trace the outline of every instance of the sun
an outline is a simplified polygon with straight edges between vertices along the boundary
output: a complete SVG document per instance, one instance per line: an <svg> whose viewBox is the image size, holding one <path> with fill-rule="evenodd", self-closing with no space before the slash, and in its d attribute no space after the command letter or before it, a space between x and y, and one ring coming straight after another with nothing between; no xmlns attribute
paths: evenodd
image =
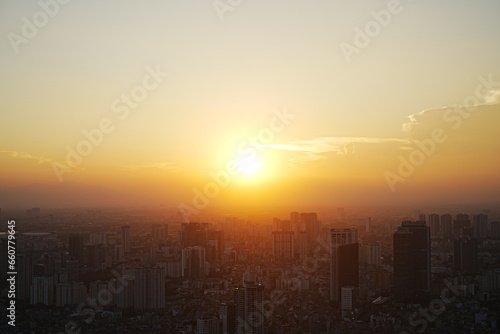
<svg viewBox="0 0 500 334"><path fill-rule="evenodd" d="M254 156L248 157L250 156L241 156L236 160L240 172L240 176L242 176L246 178L252 178L257 177L261 170L261 165L256 157Z"/></svg>

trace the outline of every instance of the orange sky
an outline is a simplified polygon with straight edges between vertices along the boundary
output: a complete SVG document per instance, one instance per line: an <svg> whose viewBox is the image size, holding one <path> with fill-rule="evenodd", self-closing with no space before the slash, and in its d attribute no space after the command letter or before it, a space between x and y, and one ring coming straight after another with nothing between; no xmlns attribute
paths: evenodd
<svg viewBox="0 0 500 334"><path fill-rule="evenodd" d="M82 203L108 203L116 194L116 204L147 203L196 208L193 198L200 192L210 207L238 206L383 204L388 203L499 203L500 140L497 127L500 120L500 47L496 41L500 29L498 2L444 1L436 4L430 1L400 2L400 10L391 14L389 23L383 26L376 19L389 10L385 1L337 3L321 1L312 5L297 1L277 4L265 2L246 3L223 15L208 4L164 3L145 5L128 1L76 2L62 6L32 37L27 37L22 17L30 19L43 9L36 3L22 1L0 5L0 31L6 37L0 42L0 88L0 194L0 206L23 205L22 198L9 197L9 188L37 184L49 185L46 196L38 201L57 207L62 200L50 191L68 183L78 204L79 193L94 193ZM360 47L358 32L371 24L379 24L381 30ZM347 56L343 47L348 43L359 51ZM430 151L421 153L418 142L424 142ZM35 196L25 205L37 205ZM25 38L16 45L15 38Z"/></svg>

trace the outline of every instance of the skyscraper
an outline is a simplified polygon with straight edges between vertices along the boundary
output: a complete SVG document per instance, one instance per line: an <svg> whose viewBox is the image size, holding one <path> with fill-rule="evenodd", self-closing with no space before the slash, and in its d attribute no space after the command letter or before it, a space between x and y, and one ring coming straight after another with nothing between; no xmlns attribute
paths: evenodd
<svg viewBox="0 0 500 334"><path fill-rule="evenodd" d="M266 324L264 305L264 287L260 284L249 284L235 289L234 292L235 314L236 318L236 333L241 334L262 334L266 333L265 322Z"/></svg>
<svg viewBox="0 0 500 334"><path fill-rule="evenodd" d="M338 277L339 287L350 286L359 287L359 243L350 243L352 244L343 245L338 247L338 266L339 270Z"/></svg>
<svg viewBox="0 0 500 334"><path fill-rule="evenodd" d="M200 246L205 247L207 243L207 229L210 224L202 223L196 223L190 222L192 223L183 223L181 226L181 243L183 248L187 247L196 246Z"/></svg>
<svg viewBox="0 0 500 334"><path fill-rule="evenodd" d="M168 225L166 224L153 224L151 228L151 235L152 241L154 244L158 244L167 239L168 231Z"/></svg>
<svg viewBox="0 0 500 334"><path fill-rule="evenodd" d="M420 302L426 299L430 289L430 280L431 276L430 265L430 228L426 226L424 221L403 221L401 226L398 228L393 237L394 249L394 279L395 301L405 303Z"/></svg>
<svg viewBox="0 0 500 334"><path fill-rule="evenodd" d="M222 303L220 309L220 316L221 320L222 334L235 334L236 330L236 315L235 304L233 303Z"/></svg>
<svg viewBox="0 0 500 334"><path fill-rule="evenodd" d="M477 238L487 238L488 236L488 216L484 214L479 214L477 215L473 215L473 220L474 236Z"/></svg>
<svg viewBox="0 0 500 334"><path fill-rule="evenodd" d="M492 222L491 223L491 234L490 234L492 238L500 238L500 221L494 221Z"/></svg>
<svg viewBox="0 0 500 334"><path fill-rule="evenodd" d="M461 232L463 228L467 228L470 227L470 223L469 216L466 214L462 214L460 213L456 215L456 218L453 223L453 232L454 236L461 236Z"/></svg>
<svg viewBox="0 0 500 334"><path fill-rule="evenodd" d="M205 277L206 264L205 266L206 259L205 248L198 246L193 246L182 249L182 276L192 279L199 279Z"/></svg>
<svg viewBox="0 0 500 334"><path fill-rule="evenodd" d="M126 254L130 252L131 245L130 238L130 226L122 226L121 228L122 236L121 234L122 240L122 244L124 251L125 255Z"/></svg>
<svg viewBox="0 0 500 334"><path fill-rule="evenodd" d="M331 256L330 275L330 300L336 303L340 303L340 293L341 285L348 282L341 282L341 277L344 281L346 279L344 275L341 276L342 266L348 258L356 262L349 265L351 275L354 266L358 267L358 262L357 258L358 254L357 247L357 229L330 229L330 252ZM342 248L342 252L340 249L341 246L351 245L356 243L355 247ZM356 254L356 259L354 259L354 251ZM341 260L340 252L343 255ZM353 285L352 283L347 285Z"/></svg>
<svg viewBox="0 0 500 334"><path fill-rule="evenodd" d="M166 272L164 268L133 268L125 271L125 274L134 277L133 282L134 291L133 300L134 309L142 311L147 310L159 310L165 308L165 280Z"/></svg>
<svg viewBox="0 0 500 334"><path fill-rule="evenodd" d="M460 271L467 273L475 273L478 268L478 240L474 238L466 237L462 237L454 240L454 257L453 261L455 270Z"/></svg>
<svg viewBox="0 0 500 334"><path fill-rule="evenodd" d="M366 245L360 245L360 250L359 248L360 256L360 262L370 265L380 265L381 263L381 248L380 244L376 241L373 241Z"/></svg>
<svg viewBox="0 0 500 334"><path fill-rule="evenodd" d="M314 212L311 212L307 213L301 213L300 215L300 219L301 223L305 228L305 229L310 247L314 247L317 242L317 239L319 235L319 223L317 219L317 214Z"/></svg>
<svg viewBox="0 0 500 334"><path fill-rule="evenodd" d="M430 233L432 237L437 237L438 235L441 231L440 220L440 218L438 214L432 214L428 215L428 221L430 228Z"/></svg>
<svg viewBox="0 0 500 334"><path fill-rule="evenodd" d="M294 257L295 251L294 236L294 232L290 231L272 231L272 239L273 255L275 260L279 261L286 260L290 260Z"/></svg>
<svg viewBox="0 0 500 334"><path fill-rule="evenodd" d="M224 231L222 230L209 229L207 232L207 246L210 247L211 255L207 257L207 262L211 263L217 260L220 264L222 261L224 250Z"/></svg>
<svg viewBox="0 0 500 334"><path fill-rule="evenodd" d="M442 214L441 217L440 221L441 233L443 237L448 239L453 237L452 218L453 217L449 214Z"/></svg>
<svg viewBox="0 0 500 334"><path fill-rule="evenodd" d="M84 257L83 236L80 234L71 234L69 238L69 254L72 259L75 259L79 261L80 265L83 265Z"/></svg>

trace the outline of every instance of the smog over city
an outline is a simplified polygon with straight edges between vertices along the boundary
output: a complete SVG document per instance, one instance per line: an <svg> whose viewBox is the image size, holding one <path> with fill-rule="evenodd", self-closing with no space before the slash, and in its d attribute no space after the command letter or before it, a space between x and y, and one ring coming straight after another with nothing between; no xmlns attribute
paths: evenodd
<svg viewBox="0 0 500 334"><path fill-rule="evenodd" d="M263 1L229 0L136 2L132 1L21 0L0 3L0 199L0 333L167 333L184 334L499 333L500 277L500 3L493 1L412 0L364 1Z"/></svg>

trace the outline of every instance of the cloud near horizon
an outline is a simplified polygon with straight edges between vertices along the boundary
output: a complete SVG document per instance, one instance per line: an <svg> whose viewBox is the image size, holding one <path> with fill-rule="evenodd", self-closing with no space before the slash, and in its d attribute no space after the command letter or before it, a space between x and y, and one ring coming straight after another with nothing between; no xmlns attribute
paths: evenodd
<svg viewBox="0 0 500 334"><path fill-rule="evenodd" d="M326 154L333 153L340 155L350 155L357 154L357 146L365 144L391 144L398 146L409 144L410 140L399 138L381 138L359 137L319 137L308 140L294 141L280 144L274 144L258 145L264 147L279 150L288 151L292 152L292 156L290 160L292 164L319 160L327 158Z"/></svg>
<svg viewBox="0 0 500 334"><path fill-rule="evenodd" d="M2 150L1 149L0 154L6 155L13 158L31 160L36 160L38 164L48 163L52 162L52 160L44 157L35 156L30 154L26 152L22 152L6 150Z"/></svg>

